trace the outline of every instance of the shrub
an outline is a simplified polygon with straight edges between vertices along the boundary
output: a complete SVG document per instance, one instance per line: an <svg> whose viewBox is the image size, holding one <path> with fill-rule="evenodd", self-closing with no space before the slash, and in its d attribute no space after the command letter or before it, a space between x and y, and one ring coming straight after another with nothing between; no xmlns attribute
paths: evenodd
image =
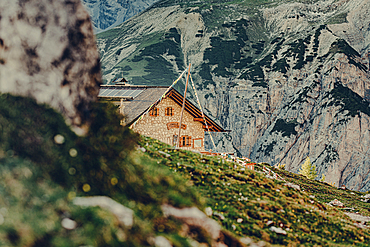
<svg viewBox="0 0 370 247"><path fill-rule="evenodd" d="M300 174L308 178L308 179L312 179L312 180L316 179L317 176L316 167L314 164L312 164L309 157L307 157L303 165L302 165L300 170L299 173Z"/></svg>

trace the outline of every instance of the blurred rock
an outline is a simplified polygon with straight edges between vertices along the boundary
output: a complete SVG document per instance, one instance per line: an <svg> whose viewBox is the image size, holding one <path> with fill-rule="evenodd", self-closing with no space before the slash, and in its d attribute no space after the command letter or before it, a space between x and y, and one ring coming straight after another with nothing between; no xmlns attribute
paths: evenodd
<svg viewBox="0 0 370 247"><path fill-rule="evenodd" d="M352 220L359 222L370 222L370 217L368 216L364 216L360 214L352 213L348 213L350 212L344 214L348 215Z"/></svg>
<svg viewBox="0 0 370 247"><path fill-rule="evenodd" d="M216 216L221 220L225 220L225 216L223 214L216 212L215 212L212 214Z"/></svg>
<svg viewBox="0 0 370 247"><path fill-rule="evenodd" d="M133 224L134 219L133 218L134 212L130 209L125 207L119 203L108 197L104 196L94 196L92 197L78 197L74 198L73 202L75 205L82 206L91 207L98 206L109 211L117 217L119 221L123 224L123 226L130 228Z"/></svg>
<svg viewBox="0 0 370 247"><path fill-rule="evenodd" d="M294 184L289 182L285 183L284 185L288 187L293 188L300 191L301 190L299 185Z"/></svg>
<svg viewBox="0 0 370 247"><path fill-rule="evenodd" d="M279 234L285 235L288 233L286 231L279 227L280 228L273 226L272 227L271 225L270 230Z"/></svg>
<svg viewBox="0 0 370 247"><path fill-rule="evenodd" d="M338 200L336 199L332 200L332 201L328 203L328 205L342 207L344 207L344 204Z"/></svg>
<svg viewBox="0 0 370 247"><path fill-rule="evenodd" d="M229 233L222 230L221 226L214 220L209 218L201 211L197 207L185 208L180 209L174 207L166 204L161 206L161 208L165 217L173 217L181 221L188 226L183 228L189 230L194 229L198 229L198 231L207 233L212 240L212 246L228 246L224 244L228 242L228 245L237 246L244 246L242 242L238 239Z"/></svg>
<svg viewBox="0 0 370 247"><path fill-rule="evenodd" d="M68 218L64 218L61 222L62 227L68 230L72 230L76 228L77 224L76 222Z"/></svg>
<svg viewBox="0 0 370 247"><path fill-rule="evenodd" d="M155 240L155 246L158 247L172 247L172 245L169 240L168 241L165 237L161 236L156 236L154 242Z"/></svg>
<svg viewBox="0 0 370 247"><path fill-rule="evenodd" d="M0 1L0 92L35 98L38 103L46 103L58 110L63 114L68 124L72 126L75 132L79 134L84 134L88 126L89 110L90 101L96 101L101 81L100 63L90 18L79 0L62 0L58 1L40 0L21 1L15 0L13 1Z"/></svg>
<svg viewBox="0 0 370 247"><path fill-rule="evenodd" d="M208 216L212 216L213 212L211 207L207 207L205 210L206 215Z"/></svg>
<svg viewBox="0 0 370 247"><path fill-rule="evenodd" d="M165 152L159 150L158 153L159 153L166 156L166 157L170 157L171 155Z"/></svg>
<svg viewBox="0 0 370 247"><path fill-rule="evenodd" d="M196 207L179 209L174 207L170 205L162 205L161 207L164 214L167 217L171 216L175 218L179 219L189 225L194 225L203 228L212 238L213 239L218 239L220 234L221 228L221 226L214 220L209 218L201 211L197 208Z"/></svg>

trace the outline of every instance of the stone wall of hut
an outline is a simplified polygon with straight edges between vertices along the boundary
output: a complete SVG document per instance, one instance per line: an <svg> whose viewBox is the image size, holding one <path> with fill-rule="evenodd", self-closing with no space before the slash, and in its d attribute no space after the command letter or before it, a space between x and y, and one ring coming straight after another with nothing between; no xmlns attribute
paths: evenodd
<svg viewBox="0 0 370 247"><path fill-rule="evenodd" d="M179 130L178 126L179 126L181 111L181 107L170 98L164 98L157 106L157 116L153 116L149 113L139 120L133 128L134 131L142 135L154 138L171 145L174 145L174 136L178 134ZM195 121L193 117L185 109L184 111L182 122L183 127L181 130L180 136L186 136L191 137L191 145L189 146L181 147L182 149L198 151L204 151L204 131L202 123ZM167 107L172 107L173 116L166 116L165 112Z"/></svg>

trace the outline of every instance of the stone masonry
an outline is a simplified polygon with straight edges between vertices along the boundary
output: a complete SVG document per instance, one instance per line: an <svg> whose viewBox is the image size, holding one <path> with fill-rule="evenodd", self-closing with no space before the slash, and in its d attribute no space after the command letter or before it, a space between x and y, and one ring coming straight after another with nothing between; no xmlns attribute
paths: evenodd
<svg viewBox="0 0 370 247"><path fill-rule="evenodd" d="M134 131L142 135L157 139L163 142L168 144L173 145L173 141L174 135L178 135L179 128L174 128L168 129L167 124L173 122L180 123L181 108L178 104L171 99L166 97L156 106L158 109L158 116L152 116L148 113L140 120L137 123L133 128ZM197 121L194 121L194 117L188 112L184 110L182 122L182 125L186 125L186 129L181 129L181 136L191 136L191 147L180 147L183 149L197 151L204 151L204 131L202 123ZM173 108L173 116L165 116L165 110L168 106ZM201 139L201 147L194 147L194 140L198 140Z"/></svg>

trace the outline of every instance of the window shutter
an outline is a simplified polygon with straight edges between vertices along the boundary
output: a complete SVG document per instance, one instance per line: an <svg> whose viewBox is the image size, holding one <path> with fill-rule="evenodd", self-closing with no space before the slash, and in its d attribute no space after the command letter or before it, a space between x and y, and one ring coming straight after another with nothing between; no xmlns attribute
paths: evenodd
<svg viewBox="0 0 370 247"><path fill-rule="evenodd" d="M158 109L159 108L155 107L151 109L150 112L150 116L158 116Z"/></svg>
<svg viewBox="0 0 370 247"><path fill-rule="evenodd" d="M168 116L173 116L173 108L171 107L167 107L165 110L165 115Z"/></svg>
<svg viewBox="0 0 370 247"><path fill-rule="evenodd" d="M191 144L192 139L191 136L181 136L180 141L180 147L189 147L193 146Z"/></svg>
<svg viewBox="0 0 370 247"><path fill-rule="evenodd" d="M192 137L188 136L186 138L186 145L187 147L191 147L191 138Z"/></svg>

